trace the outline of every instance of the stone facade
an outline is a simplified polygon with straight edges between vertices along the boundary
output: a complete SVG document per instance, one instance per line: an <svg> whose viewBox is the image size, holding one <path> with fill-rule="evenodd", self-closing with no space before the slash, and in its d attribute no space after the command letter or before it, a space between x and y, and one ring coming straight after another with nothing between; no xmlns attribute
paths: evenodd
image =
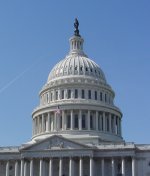
<svg viewBox="0 0 150 176"><path fill-rule="evenodd" d="M122 136L122 130L121 126L122 120L122 113L119 108L115 106L114 102L115 94L111 87L107 82L104 74L100 67L83 52L83 38L79 35L74 35L70 40L70 51L68 55L56 65L54 67L50 73L47 81L40 92L40 105L34 109L32 115L33 132L32 136L32 140L18 147L0 147L0 176L121 176L150 176L150 145L137 145L125 142Z"/></svg>

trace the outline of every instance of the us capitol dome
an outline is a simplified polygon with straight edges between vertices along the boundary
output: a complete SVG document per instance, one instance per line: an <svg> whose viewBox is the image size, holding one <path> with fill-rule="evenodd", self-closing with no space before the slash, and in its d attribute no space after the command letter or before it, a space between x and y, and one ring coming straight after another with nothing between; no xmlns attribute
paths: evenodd
<svg viewBox="0 0 150 176"><path fill-rule="evenodd" d="M132 142L125 142L122 136L122 130L121 126L122 118L122 114L119 108L114 103L115 94L111 87L108 83L102 70L98 64L97 64L84 53L83 48L84 39L80 36L78 27L79 25L77 18L74 24L75 29L74 34L70 39L70 50L67 56L53 67L49 74L47 81L43 87L39 94L40 102L38 106L33 110L32 117L33 131L31 140L19 146L0 147L0 176L150 176L150 145L142 144L136 144Z"/></svg>
<svg viewBox="0 0 150 176"><path fill-rule="evenodd" d="M34 111L32 116L33 120L33 135L32 139L34 140L47 137L56 134L79 142L86 143L97 144L101 141L122 141L121 126L122 114L118 107L115 106L114 103L115 94L111 87L107 82L104 74L102 70L98 64L97 64L84 53L83 49L83 45L84 39L80 36L78 28L76 29L73 36L70 39L70 51L68 55L62 60L56 64L50 72L48 79L46 83L40 92L40 104Z"/></svg>

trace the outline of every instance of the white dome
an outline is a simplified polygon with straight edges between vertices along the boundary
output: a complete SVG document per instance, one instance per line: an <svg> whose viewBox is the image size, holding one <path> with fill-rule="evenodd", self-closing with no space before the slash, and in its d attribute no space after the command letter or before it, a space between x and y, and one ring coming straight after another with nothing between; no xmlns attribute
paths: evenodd
<svg viewBox="0 0 150 176"><path fill-rule="evenodd" d="M84 76L90 77L93 79L99 80L100 81L104 83L106 83L106 80L103 72L100 68L95 62L88 58L84 55L81 55L69 54L66 58L62 60L57 64L54 67L50 73L48 77L48 84L51 80L58 79L64 77L73 76L77 76L86 77Z"/></svg>
<svg viewBox="0 0 150 176"><path fill-rule="evenodd" d="M121 130L121 124L122 114L118 107L114 106L114 100L115 94L110 85L106 81L105 76L103 72L99 66L85 55L83 51L83 38L79 35L78 31L74 31L76 32L74 36L70 38L70 51L68 55L62 60L55 65L51 71L48 77L47 83L45 84L40 92L40 104L34 111L32 115L34 120L33 133L33 139L38 139L47 137L56 134L58 134L73 140L84 143L99 143L99 141L122 141Z"/></svg>

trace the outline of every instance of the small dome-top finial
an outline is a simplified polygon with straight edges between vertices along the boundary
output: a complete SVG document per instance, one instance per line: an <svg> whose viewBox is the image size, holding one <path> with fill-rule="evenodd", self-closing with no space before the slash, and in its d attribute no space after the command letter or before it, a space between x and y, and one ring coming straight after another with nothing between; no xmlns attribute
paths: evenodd
<svg viewBox="0 0 150 176"><path fill-rule="evenodd" d="M80 37L79 31L78 26L79 28L79 23L77 18L75 18L74 26L75 28L74 34L75 36L79 36Z"/></svg>

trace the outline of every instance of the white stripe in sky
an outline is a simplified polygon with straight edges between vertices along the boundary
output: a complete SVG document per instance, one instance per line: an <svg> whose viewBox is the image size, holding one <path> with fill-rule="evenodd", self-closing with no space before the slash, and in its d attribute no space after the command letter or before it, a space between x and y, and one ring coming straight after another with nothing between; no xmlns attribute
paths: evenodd
<svg viewBox="0 0 150 176"><path fill-rule="evenodd" d="M0 89L0 94L6 90L7 89L18 80L23 77L24 74L28 72L28 71L42 60L43 60L42 56L41 58L29 66L23 71L18 75L15 77L9 82L1 88Z"/></svg>

